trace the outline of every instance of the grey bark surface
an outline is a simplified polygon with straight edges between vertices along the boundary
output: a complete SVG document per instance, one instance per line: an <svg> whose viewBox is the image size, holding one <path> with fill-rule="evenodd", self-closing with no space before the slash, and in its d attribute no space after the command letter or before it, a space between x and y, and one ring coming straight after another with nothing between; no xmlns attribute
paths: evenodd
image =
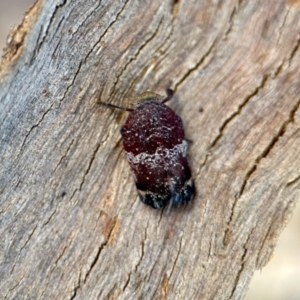
<svg viewBox="0 0 300 300"><path fill-rule="evenodd" d="M27 11L22 24L12 31L0 69L0 202L0 299L243 299L254 270L264 267L274 250L279 235L289 219L296 200L299 196L300 178L300 129L299 116L300 94L300 1L294 1L127 1L39 1ZM190 144L190 160L197 193L191 204L173 209L169 214L164 210L154 210L139 201L122 146L119 130L127 113L108 109L97 104L98 99L126 107L129 98L147 90L162 94L170 82L176 93L173 101L169 105L182 117Z"/></svg>

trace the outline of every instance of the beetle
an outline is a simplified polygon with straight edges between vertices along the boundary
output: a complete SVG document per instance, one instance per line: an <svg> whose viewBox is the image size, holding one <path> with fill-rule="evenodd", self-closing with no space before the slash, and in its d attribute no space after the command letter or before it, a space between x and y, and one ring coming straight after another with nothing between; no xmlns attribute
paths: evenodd
<svg viewBox="0 0 300 300"><path fill-rule="evenodd" d="M140 199L144 203L156 209L164 207L170 201L170 207L174 204L180 204L185 203L191 200L195 192L195 188L190 169L188 160L187 147L182 120L172 109L164 104L173 97L173 90L167 88L165 97L152 92L146 92L134 98L134 109L114 105L109 103L99 101L99 103L110 107L130 112L121 130L123 145L133 175Z"/></svg>

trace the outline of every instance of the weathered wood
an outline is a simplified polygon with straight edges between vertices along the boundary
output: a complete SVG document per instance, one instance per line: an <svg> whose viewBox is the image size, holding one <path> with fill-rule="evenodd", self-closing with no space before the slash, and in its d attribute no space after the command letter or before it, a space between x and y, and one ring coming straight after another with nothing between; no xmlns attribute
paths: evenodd
<svg viewBox="0 0 300 300"><path fill-rule="evenodd" d="M300 1L223 1L216 3L209 1L49 1L40 1L27 12L23 23L13 33L1 65L0 114L1 163L0 180L1 209L0 288L1 298L10 299L211 299L241 299L245 293L253 272L265 265L274 249L278 236L288 220L299 193L300 163L298 156L300 145L299 115L300 93ZM98 99L124 105L129 96L148 90L161 93L171 80L177 96L170 105L182 116L188 139L192 140L190 153L197 194L191 205L173 209L169 215L145 206L138 199L122 147L119 129L127 113L109 110L96 104Z"/></svg>

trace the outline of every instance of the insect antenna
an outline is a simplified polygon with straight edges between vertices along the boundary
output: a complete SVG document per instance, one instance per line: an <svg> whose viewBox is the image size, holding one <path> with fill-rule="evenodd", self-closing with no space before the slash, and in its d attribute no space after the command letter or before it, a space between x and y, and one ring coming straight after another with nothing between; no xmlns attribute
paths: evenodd
<svg viewBox="0 0 300 300"><path fill-rule="evenodd" d="M119 106L105 102L99 101L97 101L97 103L108 107L122 110L126 111L130 111L131 112L135 110L133 109L132 109L124 107Z"/></svg>
<svg viewBox="0 0 300 300"><path fill-rule="evenodd" d="M171 100L172 96L173 98L174 91L172 89L168 88L167 87L166 92L167 96L162 100L162 103L164 103L170 100Z"/></svg>

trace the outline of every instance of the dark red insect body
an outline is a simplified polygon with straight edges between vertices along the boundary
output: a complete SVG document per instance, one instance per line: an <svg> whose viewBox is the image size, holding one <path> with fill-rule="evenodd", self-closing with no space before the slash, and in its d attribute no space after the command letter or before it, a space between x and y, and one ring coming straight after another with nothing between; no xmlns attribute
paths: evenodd
<svg viewBox="0 0 300 300"><path fill-rule="evenodd" d="M125 109L131 112L121 130L123 140L123 144L135 181L141 201L155 208L160 208L165 206L169 200L172 203L184 203L190 201L194 194L195 190L188 161L187 152L187 142L185 141L184 130L181 118L174 113L175 112L163 103L167 101L172 97L173 91L168 89L166 98L150 92L146 92L137 98L138 102L135 105L135 109Z"/></svg>

